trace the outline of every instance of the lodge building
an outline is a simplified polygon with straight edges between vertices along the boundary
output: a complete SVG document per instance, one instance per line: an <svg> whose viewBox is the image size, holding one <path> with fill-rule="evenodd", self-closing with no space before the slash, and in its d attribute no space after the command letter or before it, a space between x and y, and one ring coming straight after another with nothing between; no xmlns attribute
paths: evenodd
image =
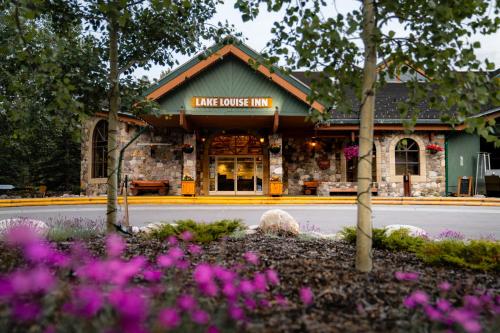
<svg viewBox="0 0 500 333"><path fill-rule="evenodd" d="M261 56L241 42L227 42L213 47L203 59L196 57L168 74L147 92L147 97L158 102L161 114L137 117L125 114L120 115L119 140L123 148L144 126L150 126L125 150L122 170L131 180L167 180L169 184L169 195L182 195L182 181L194 181L196 195L269 195L277 191L284 195L314 194L321 196L356 193L357 163L355 150L359 125L357 114L337 114L334 110L328 123L315 124L308 120L312 110L331 112L318 102L311 104L306 100L310 92L310 79L301 72L287 74L278 70L272 71L263 66L253 67L248 63L261 60ZM472 175L477 151L481 150L479 137L465 134L442 123L437 112L423 107L413 133L405 133L396 104L407 97L404 77L398 77L377 91L374 149L373 154L373 193L380 196L401 196L405 194L403 175L410 174L410 191L412 196L439 196L449 194L456 190L457 176ZM81 182L83 191L88 195L100 195L106 192L107 115L103 113L90 118L83 124ZM485 117L497 117L500 113L497 108L483 113ZM417 70L414 74L419 80L426 81L425 74ZM428 151L431 144L441 147L444 151Z"/></svg>

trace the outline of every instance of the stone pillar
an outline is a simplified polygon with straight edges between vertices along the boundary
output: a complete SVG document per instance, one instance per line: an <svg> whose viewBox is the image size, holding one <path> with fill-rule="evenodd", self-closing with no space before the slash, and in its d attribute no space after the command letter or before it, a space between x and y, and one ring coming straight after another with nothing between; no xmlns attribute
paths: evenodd
<svg viewBox="0 0 500 333"><path fill-rule="evenodd" d="M269 136L269 148L273 145L278 145L282 148L279 153L274 153L270 152L269 157L269 167L270 173L269 171L270 178L279 177L279 181L283 181L283 160L282 155L283 151L282 138L281 134L274 134Z"/></svg>
<svg viewBox="0 0 500 333"><path fill-rule="evenodd" d="M187 176L192 177L196 181L197 176L196 171L196 134L184 134L183 145L190 145L194 148L192 153L187 153L183 152L183 168L182 177Z"/></svg>

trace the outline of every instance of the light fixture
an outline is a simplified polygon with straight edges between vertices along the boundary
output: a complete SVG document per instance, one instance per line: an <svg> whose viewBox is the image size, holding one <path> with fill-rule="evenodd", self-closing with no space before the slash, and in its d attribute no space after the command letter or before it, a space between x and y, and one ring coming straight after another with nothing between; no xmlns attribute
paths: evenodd
<svg viewBox="0 0 500 333"><path fill-rule="evenodd" d="M260 143L264 143L265 140L264 137L262 137L259 139Z"/></svg>
<svg viewBox="0 0 500 333"><path fill-rule="evenodd" d="M317 143L315 142L313 142L311 143L312 147L315 147Z"/></svg>
<svg viewBox="0 0 500 333"><path fill-rule="evenodd" d="M205 136L204 138L203 136L201 139L202 142L205 142L206 140Z"/></svg>

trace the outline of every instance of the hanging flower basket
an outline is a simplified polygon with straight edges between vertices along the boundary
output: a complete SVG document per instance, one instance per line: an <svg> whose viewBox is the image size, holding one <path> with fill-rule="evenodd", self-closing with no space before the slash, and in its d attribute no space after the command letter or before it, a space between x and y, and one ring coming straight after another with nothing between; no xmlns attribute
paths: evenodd
<svg viewBox="0 0 500 333"><path fill-rule="evenodd" d="M269 151L274 154L278 154L281 150L281 146L279 145L272 145L269 147Z"/></svg>
<svg viewBox="0 0 500 333"><path fill-rule="evenodd" d="M184 144L182 147L182 151L187 154L189 154L193 152L194 151L194 147L192 145L188 144Z"/></svg>
<svg viewBox="0 0 500 333"><path fill-rule="evenodd" d="M348 161L359 156L359 146L357 145L353 145L351 146L345 147L343 152L344 152L345 159Z"/></svg>
<svg viewBox="0 0 500 333"><path fill-rule="evenodd" d="M430 144L426 146L426 148L427 152L431 154L435 154L444 150L442 147L436 144Z"/></svg>

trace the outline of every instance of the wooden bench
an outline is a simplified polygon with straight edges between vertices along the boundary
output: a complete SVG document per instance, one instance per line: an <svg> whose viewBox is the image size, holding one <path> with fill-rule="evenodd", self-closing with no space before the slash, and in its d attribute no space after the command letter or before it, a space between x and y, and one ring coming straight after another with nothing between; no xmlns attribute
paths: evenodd
<svg viewBox="0 0 500 333"><path fill-rule="evenodd" d="M167 195L169 188L169 180L135 180L131 182L131 192L134 196L139 194L139 191L157 191L161 195Z"/></svg>
<svg viewBox="0 0 500 333"><path fill-rule="evenodd" d="M317 189L319 185L319 181L304 181L303 188L303 193L306 195L313 195L317 194Z"/></svg>
<svg viewBox="0 0 500 333"><path fill-rule="evenodd" d="M341 188L331 187L329 191L330 195L339 193L343 193L356 194L357 192L357 187L347 187ZM372 194L376 194L378 193L378 189L374 187L372 187L371 190Z"/></svg>

